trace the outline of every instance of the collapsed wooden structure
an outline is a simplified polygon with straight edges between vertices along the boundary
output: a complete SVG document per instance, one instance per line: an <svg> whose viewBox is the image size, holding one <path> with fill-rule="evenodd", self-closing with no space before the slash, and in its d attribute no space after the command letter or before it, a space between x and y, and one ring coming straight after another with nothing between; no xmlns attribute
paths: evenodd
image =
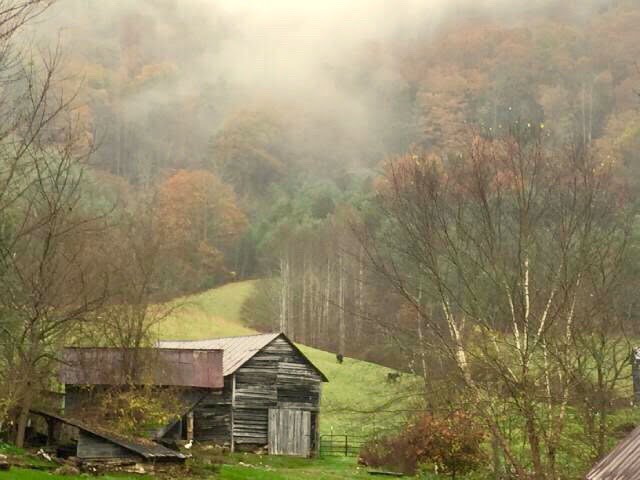
<svg viewBox="0 0 640 480"><path fill-rule="evenodd" d="M309 456L317 450L321 391L321 385L329 379L282 333L273 333L198 341L159 341L159 348L186 349L219 349L223 351L223 365L224 387L221 392L210 392L194 406L194 440L209 441L228 446L233 450L249 450L264 449L271 454ZM173 431L167 431L167 438L178 433Z"/></svg>
<svg viewBox="0 0 640 480"><path fill-rule="evenodd" d="M149 440L139 438L135 439L115 434L83 423L77 420L61 416L51 412L33 409L31 413L44 419L48 427L48 436L50 442L60 441L60 437L65 434L61 431L66 428L66 435L76 440L76 451L74 456L84 462L101 461L107 460L112 462L117 461L140 463L144 462L161 463L183 463L187 457L181 453L168 448Z"/></svg>

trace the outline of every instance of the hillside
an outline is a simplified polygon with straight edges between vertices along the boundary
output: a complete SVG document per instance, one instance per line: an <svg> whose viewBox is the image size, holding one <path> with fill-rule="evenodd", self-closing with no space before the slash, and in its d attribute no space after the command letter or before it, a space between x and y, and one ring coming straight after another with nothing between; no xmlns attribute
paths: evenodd
<svg viewBox="0 0 640 480"><path fill-rule="evenodd" d="M240 310L242 303L255 286L253 280L228 284L202 293L174 299L170 304L174 309L166 320L156 326L158 336L162 339L173 340L193 340L198 339L251 334L256 331L243 326L240 320Z"/></svg>
<svg viewBox="0 0 640 480"><path fill-rule="evenodd" d="M321 429L322 434L368 435L397 425L410 407L410 399L406 397L406 392L411 390L413 381L405 378L396 383L387 383L387 374L393 370L375 364L346 357L343 364L338 364L334 354L301 345L301 349L311 360L329 378L329 382L323 386ZM242 303L255 285L251 280L229 284L203 293L178 299L171 303L177 307L168 318L157 327L157 334L162 339L201 339L258 333L242 325L239 314Z"/></svg>

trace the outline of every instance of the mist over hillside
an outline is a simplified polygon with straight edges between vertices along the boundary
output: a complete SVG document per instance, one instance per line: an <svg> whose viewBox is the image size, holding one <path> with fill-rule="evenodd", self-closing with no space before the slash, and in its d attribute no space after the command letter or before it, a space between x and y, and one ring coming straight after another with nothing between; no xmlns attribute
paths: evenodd
<svg viewBox="0 0 640 480"><path fill-rule="evenodd" d="M283 332L294 342L322 352L317 356L347 383L350 358L384 365L388 392L399 396L358 411L358 418L381 412L400 418L392 433L367 424L357 431L379 433L360 452L367 465L451 477L556 480L580 477L609 449L617 435L639 420L633 409L629 352L638 340L640 141L640 4L635 0L325 0L217 0L55 1L10 0L0 3L0 317L0 435L22 446L28 438L29 413L46 391L58 391L65 346L109 347L136 351L156 345L159 337L184 338L252 332ZM350 389L339 387L336 422L343 421ZM143 402L124 387L122 401Z"/></svg>
<svg viewBox="0 0 640 480"><path fill-rule="evenodd" d="M40 42L52 42L59 37L77 80L85 79L84 99L92 106L91 128L100 146L95 162L105 165L128 152L127 158L118 160L120 167L106 166L136 181L147 181L165 168L207 165L211 158L208 142L232 119L243 112L260 112L283 128L278 132L297 164L322 176L326 167L350 170L357 167L373 167L386 156L402 152L411 145L423 142L424 117L418 105L423 88L409 72L420 60L414 57L436 36L474 22L504 29L528 27L545 18L581 26L594 13L610 7L614 2L580 2L574 5L556 1L514 2L364 1L311 3L279 1L263 3L224 1L98 3L75 0L54 5L37 28Z"/></svg>

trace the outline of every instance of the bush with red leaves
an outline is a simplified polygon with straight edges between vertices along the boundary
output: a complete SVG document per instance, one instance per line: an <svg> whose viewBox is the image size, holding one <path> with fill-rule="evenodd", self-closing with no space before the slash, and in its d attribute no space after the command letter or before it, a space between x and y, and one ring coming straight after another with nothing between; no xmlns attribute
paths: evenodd
<svg viewBox="0 0 640 480"><path fill-rule="evenodd" d="M429 414L425 414L415 418L397 435L376 438L366 443L360 453L359 463L369 466L394 469L407 474L415 474L419 466L425 464L430 465L439 472L449 474L454 478L458 474L463 474L472 470L482 464L484 456L481 446L486 434L466 412L456 411L449 415L440 417Z"/></svg>

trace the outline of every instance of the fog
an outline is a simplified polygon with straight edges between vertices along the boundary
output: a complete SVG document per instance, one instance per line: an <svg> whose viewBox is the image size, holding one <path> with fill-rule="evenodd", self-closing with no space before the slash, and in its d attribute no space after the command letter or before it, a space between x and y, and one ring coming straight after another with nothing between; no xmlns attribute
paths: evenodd
<svg viewBox="0 0 640 480"><path fill-rule="evenodd" d="M322 165L329 161L351 168L376 165L384 156L402 151L414 142L421 125L409 108L415 95L395 64L408 44L428 44L431 35L452 22L468 22L480 17L499 23L517 22L556 1L546 0L526 1L326 0L321 2L286 0L167 0L124 2L97 2L89 0L70 0L56 3L47 14L47 19L37 25L40 44L51 44L58 37L76 72L90 79L96 63L130 82L144 76L144 65L164 65L171 74L159 81L139 82L140 89L116 87L114 81L91 89L84 98L97 111L116 108L131 138L116 133L117 119L94 115L92 126L103 147L97 155L108 156L127 142L125 162L140 164L144 156L154 172L168 166L198 165L207 162L209 141L230 117L240 111L265 110L276 113L288 131L287 141L297 156L306 157L308 165ZM580 2L580 6L557 7L561 15L579 15L603 2ZM160 158L175 154L174 143L187 142L189 159ZM195 104L188 122L181 109L186 103Z"/></svg>

